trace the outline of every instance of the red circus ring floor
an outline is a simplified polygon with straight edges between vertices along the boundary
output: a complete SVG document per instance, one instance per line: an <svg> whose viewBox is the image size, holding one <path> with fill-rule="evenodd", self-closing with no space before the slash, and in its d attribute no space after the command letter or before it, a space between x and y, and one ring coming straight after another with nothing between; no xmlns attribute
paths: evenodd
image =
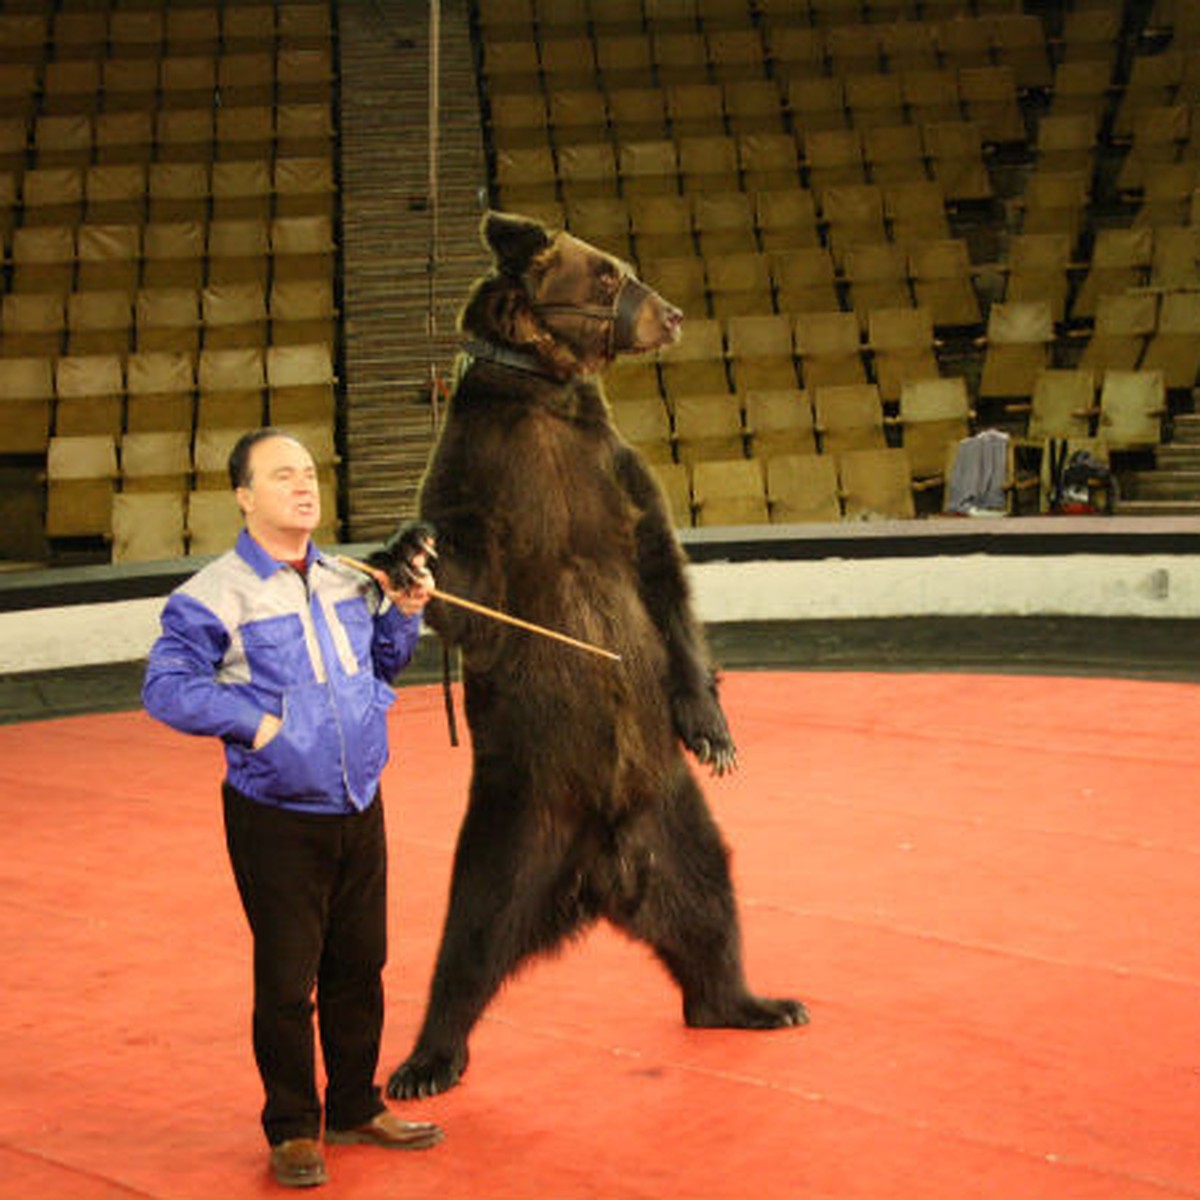
<svg viewBox="0 0 1200 1200"><path fill-rule="evenodd" d="M1200 1194L1200 686L1190 683L955 674L780 673L729 673L724 694L743 763L737 776L705 785L733 850L750 980L760 990L801 996L814 1017L807 1029L767 1034L689 1031L681 1024L677 994L647 952L602 928L513 981L482 1020L464 1086L410 1110L446 1125L446 1143L423 1155L332 1147L326 1196L454 1200L941 1200L1166 1200ZM0 1198L230 1200L275 1194L257 1121L260 1098L249 1047L249 945L224 854L218 796L220 758L216 744L174 733L131 711L0 727L0 794L5 830L0 905L6 960L0 1017L5 1086L0 1097ZM392 856L392 938L383 1073L405 1054L421 1014L469 766L469 751L449 749L438 688L406 688L393 715L395 758L385 778Z"/></svg>

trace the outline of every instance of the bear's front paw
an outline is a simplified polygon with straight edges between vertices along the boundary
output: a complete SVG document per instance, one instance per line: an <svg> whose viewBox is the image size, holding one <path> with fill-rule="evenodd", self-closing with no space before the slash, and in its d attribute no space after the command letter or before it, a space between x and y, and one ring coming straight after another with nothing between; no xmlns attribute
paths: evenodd
<svg viewBox="0 0 1200 1200"><path fill-rule="evenodd" d="M737 752L725 718L714 693L702 693L675 697L672 707L676 729L685 746L694 754L700 763L711 767L713 774L720 776L733 771L737 765Z"/></svg>
<svg viewBox="0 0 1200 1200"><path fill-rule="evenodd" d="M425 572L436 560L436 531L431 523L422 521L410 521L404 523L382 548L371 553L367 559L368 564L386 572L393 586L402 589L407 589L426 581Z"/></svg>
<svg viewBox="0 0 1200 1200"><path fill-rule="evenodd" d="M458 1083L467 1065L468 1053L465 1048L458 1052L430 1052L416 1051L391 1074L386 1090L388 1096L394 1099L406 1100L429 1097L448 1090Z"/></svg>

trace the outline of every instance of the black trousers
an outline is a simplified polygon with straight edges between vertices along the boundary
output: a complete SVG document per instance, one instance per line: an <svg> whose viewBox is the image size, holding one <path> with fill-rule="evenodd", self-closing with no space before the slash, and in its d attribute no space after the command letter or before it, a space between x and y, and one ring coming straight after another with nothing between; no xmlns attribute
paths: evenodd
<svg viewBox="0 0 1200 1200"><path fill-rule="evenodd" d="M328 1128L349 1129L368 1121L386 1108L375 1081L383 1019L382 969L386 960L387 861L382 800L379 793L366 811L343 816L294 812L250 800L225 783L223 793L227 845L237 885L253 936L254 987L253 1046L266 1097L261 1120L270 1145L295 1137L319 1137L322 1111L316 1082L313 991L326 1074L325 1115Z"/></svg>

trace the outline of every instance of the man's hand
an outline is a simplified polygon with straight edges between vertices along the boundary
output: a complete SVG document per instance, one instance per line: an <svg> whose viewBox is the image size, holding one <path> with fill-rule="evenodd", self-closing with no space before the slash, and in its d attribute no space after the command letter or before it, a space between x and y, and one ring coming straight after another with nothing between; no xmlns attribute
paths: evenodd
<svg viewBox="0 0 1200 1200"><path fill-rule="evenodd" d="M256 751L261 749L271 741L282 727L282 720L271 713L265 713L261 719L252 744L252 749Z"/></svg>

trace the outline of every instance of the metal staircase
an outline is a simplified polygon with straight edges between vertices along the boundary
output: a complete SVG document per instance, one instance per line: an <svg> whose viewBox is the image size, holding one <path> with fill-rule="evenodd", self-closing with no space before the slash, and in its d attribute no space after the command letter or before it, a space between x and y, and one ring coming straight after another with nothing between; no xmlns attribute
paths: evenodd
<svg viewBox="0 0 1200 1200"><path fill-rule="evenodd" d="M413 514L415 494L433 442L432 368L448 379L456 347L455 317L471 282L485 271L488 262L477 235L488 179L466 0L441 0L438 139L439 225L431 295L432 227L429 151L430 9L425 0L356 0L338 7L340 54L340 186L342 209L342 278L345 488L343 508L347 541L372 541L390 534L399 518Z"/></svg>

